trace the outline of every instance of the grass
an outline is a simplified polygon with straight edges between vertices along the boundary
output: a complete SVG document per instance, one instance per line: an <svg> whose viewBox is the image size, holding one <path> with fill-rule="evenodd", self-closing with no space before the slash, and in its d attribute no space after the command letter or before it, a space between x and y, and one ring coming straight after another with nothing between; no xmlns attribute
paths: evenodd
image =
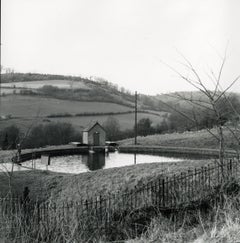
<svg viewBox="0 0 240 243"><path fill-rule="evenodd" d="M77 130L81 131L92 121L99 121L101 124L105 122L109 116L110 115L100 115L94 116L96 115L92 116L88 116L66 117L49 118L41 117L37 118L31 117L24 117L14 118L7 120L0 120L0 130L11 125L17 125L24 133L32 124L36 125L37 124L53 122L67 122L72 124ZM114 117L119 121L121 130L130 129L132 129L134 125L134 116L133 112L128 114L123 114L111 115ZM156 115L145 113L139 113L138 115L139 119L146 118L150 118L153 122L153 124L161 123L161 122L163 118Z"/></svg>
<svg viewBox="0 0 240 243"><path fill-rule="evenodd" d="M181 219L174 222L170 219L165 217L161 214L152 219L151 223L146 232L136 239L127 241L127 243L143 243L147 242L151 243L155 242L174 243L182 242L187 243L227 243L234 242L236 243L240 241L240 213L239 209L240 201L240 193L238 190L238 194L233 196L225 195L225 201L223 206L219 205L212 206L210 211L204 212L198 211L188 212L183 215Z"/></svg>
<svg viewBox="0 0 240 243"><path fill-rule="evenodd" d="M111 224L109 230L104 230L104 222L98 222L98 228L92 228L96 223L97 218L90 213L86 215L87 217L78 214L79 210L75 207L71 210L53 206L53 208L48 212L48 216L44 216L40 222L36 221L37 215L31 215L31 224L25 222L23 211L17 212L10 217L0 218L0 237L3 239L11 239L11 242L31 242L34 240L38 242L110 242L142 243L149 242L170 243L178 242L191 243L214 243L221 242L226 243L233 242L237 243L240 239L240 218L239 214L240 198L240 185L233 181L225 185L225 193L228 191L232 192L224 195L224 201L218 205L206 200L207 207L198 210L182 211L172 214L166 214L158 211L148 224L139 231L135 230L133 224L136 219L146 219L150 217L147 212L136 211L135 213L131 212L125 216L124 222L120 219ZM238 184L237 190L228 190L235 187ZM52 200L52 205L55 205L56 200ZM35 210L35 214L39 211Z"/></svg>
<svg viewBox="0 0 240 243"><path fill-rule="evenodd" d="M194 131L179 133L175 133L156 135L151 135L144 137L139 137L137 138L138 144L147 146L152 145L166 146L173 147L181 147L200 148L204 148L213 149L218 148L218 141L206 130L201 130L199 131ZM226 148L233 149L234 149L238 146L236 142L235 143L235 139L232 135L231 132L226 129L224 131L225 142ZM130 139L124 139L126 140L119 141L120 145L132 145L134 140ZM212 129L211 131L216 134L216 130Z"/></svg>
<svg viewBox="0 0 240 243"><path fill-rule="evenodd" d="M123 112L131 110L130 108L122 105L112 103L100 102L89 102L79 101L61 100L52 98L38 97L33 96L9 95L10 96L1 97L1 115L6 115L10 114L14 117L34 117L38 115L41 116L46 116L51 114L64 113L68 113L73 115L78 113L91 112L105 113L110 112Z"/></svg>
<svg viewBox="0 0 240 243"><path fill-rule="evenodd" d="M52 98L47 98L35 96L8 95L10 96L1 97L1 111L0 115L12 115L13 119L4 120L0 120L0 130L10 125L17 125L24 132L33 124L51 122L68 122L75 126L78 130L82 131L92 120L97 120L101 123L105 122L109 115L79 116L75 117L74 114L85 113L93 113L126 112L132 110L129 107L113 103L101 102L88 102L80 101L60 100ZM113 115L117 120L118 118L122 130L128 129L132 129L134 125L134 116L133 112L128 114L119 114ZM143 113L139 112L138 119L147 118L151 119L154 125L161 123L162 120L165 113L159 112L155 114ZM45 117L54 114L63 114L67 113L74 116L70 117Z"/></svg>
<svg viewBox="0 0 240 243"><path fill-rule="evenodd" d="M36 236L39 242L44 242L48 241L55 242L63 241L90 242L106 242L106 240L126 238L131 239L127 243L158 242L189 242L200 243L235 242L240 239L239 234L240 223L239 216L239 208L235 207L234 202L239 203L240 199L240 193L232 198L228 198L223 208L216 207L207 212L193 211L188 214L180 215L180 221L174 221L170 218L165 216L160 213L152 219L150 224L147 229L143 231L141 235L134 231L131 225L131 217L129 217L129 222L124 223L120 221L112 226L113 230L107 234L102 231L96 230L92 231L88 228L94 219L90 217L87 222L80 222L76 216L75 211L69 214L62 215L56 215L57 221L53 223L49 229L44 227L44 223L40 223L37 231L29 226L31 236L27 231L23 236L21 228L21 222L18 217L15 222L18 226L15 232L19 242L31 242L33 236ZM15 194L22 195L25 186L28 186L30 190L30 197L34 199L38 198L44 201L56 202L59 206L69 201L79 202L79 200L89 197L93 197L100 194L105 195L118 192L122 193L137 186L140 186L154 179L169 176L173 173L185 172L189 168L193 168L200 167L210 162L206 160L201 161L190 161L179 163L165 163L139 164L139 165L108 169L73 175L49 172L50 171L31 171L13 172L12 187ZM0 173L0 191L6 194L8 191L8 179L5 174ZM13 237L8 231L9 227L6 227L6 220L5 224L0 225L0 234L2 233L5 238ZM70 217L70 221L65 219L66 215Z"/></svg>
<svg viewBox="0 0 240 243"><path fill-rule="evenodd" d="M73 175L58 173L47 171L21 171L13 173L12 182L13 193L21 195L25 187L28 186L30 190L30 196L33 198L41 198L44 200L52 200L62 202L69 200L77 201L81 198L93 197L102 194L100 195L114 194L118 192L123 192L127 190L132 189L136 186L140 186L154 179L154 180L173 173L187 170L189 168L200 167L210 162L206 160L200 160L196 161L187 161L179 163L161 163L141 164L132 166L128 166L95 171ZM0 173L0 189L1 193L5 194L9 191L8 184L8 178L4 173Z"/></svg>
<svg viewBox="0 0 240 243"><path fill-rule="evenodd" d="M53 118L48 118L49 120L54 121L68 122L72 124L76 127L79 127L81 130L81 128L86 126L91 120L97 120L101 123L105 122L108 116L104 115L100 115L98 116L93 116L77 117L73 117ZM121 130L130 129L132 129L134 126L134 113L129 113L131 114L121 114L113 115L113 117L117 119L119 121ZM161 123L161 122L163 118L160 117L156 115L144 113L139 113L138 115L138 119L147 118L151 119L153 121L153 125L156 125L157 123Z"/></svg>

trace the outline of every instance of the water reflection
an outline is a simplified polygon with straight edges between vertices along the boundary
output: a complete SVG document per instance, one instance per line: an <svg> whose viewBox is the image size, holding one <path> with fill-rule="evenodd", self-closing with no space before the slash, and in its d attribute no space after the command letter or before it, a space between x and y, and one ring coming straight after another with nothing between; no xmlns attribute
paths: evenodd
<svg viewBox="0 0 240 243"><path fill-rule="evenodd" d="M89 169L89 170L93 171L95 170L104 168L105 164L105 154L103 153L89 153L89 155L83 155L82 157L82 161Z"/></svg>

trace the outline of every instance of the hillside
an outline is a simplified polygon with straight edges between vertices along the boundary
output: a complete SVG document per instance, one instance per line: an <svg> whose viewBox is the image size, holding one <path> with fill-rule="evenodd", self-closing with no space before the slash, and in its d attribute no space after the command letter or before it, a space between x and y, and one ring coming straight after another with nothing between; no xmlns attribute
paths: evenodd
<svg viewBox="0 0 240 243"><path fill-rule="evenodd" d="M121 130L132 129L134 125L134 109L130 107L114 103L106 102L99 102L91 101L93 102L70 100L64 100L38 96L20 95L8 95L1 97L1 101L0 106L1 110L0 114L2 118L0 121L0 131L10 125L17 125L24 133L30 126L43 123L44 124L51 122L67 122L72 124L78 131L82 131L92 120L97 120L101 123L105 122L110 115L115 117L119 121ZM138 113L138 119L147 118L152 120L154 125L161 123L166 114L165 112L158 112L146 110Z"/></svg>
<svg viewBox="0 0 240 243"><path fill-rule="evenodd" d="M197 105L194 106L192 102L190 101L192 100L196 103L206 102L209 103L209 101L203 93L199 91L194 91L196 92L175 92L166 94L156 95L154 98L159 105L163 110L171 112L172 111L171 107L178 109L180 108L185 110L192 109L192 107L200 107ZM240 89L239 92L231 92L227 93L227 97L232 97L236 98L237 101L240 102Z"/></svg>
<svg viewBox="0 0 240 243"><path fill-rule="evenodd" d="M102 101L126 105L126 106L133 107L134 105L134 96L129 92L124 92L115 85L103 80L97 81L92 80L80 77L56 75L23 73L13 73L11 74L1 74L1 89L0 94L3 96L9 94L15 94L30 95L34 96L38 95L48 97L60 99L70 100L93 101Z"/></svg>
<svg viewBox="0 0 240 243"><path fill-rule="evenodd" d="M33 124L56 122L68 122L74 125L78 130L82 130L90 121L97 120L102 123L111 115L118 119L121 130L132 129L134 125L134 108L135 96L125 89L109 82L103 79L91 80L86 78L69 76L27 73L9 73L1 75L0 106L0 130L10 125L15 124L20 127L23 131ZM173 122L169 120L170 114L174 111L172 107L177 110L192 111L193 107L189 102L175 98L179 95L188 98L193 98L197 100L205 99L200 92L182 92L162 95L151 96L142 94L138 94L138 120L145 118L149 118L152 122L152 126L162 125L162 121L165 121L165 130L179 130L175 127L173 127L174 121L179 128L180 121L184 126L181 130L186 130L186 122L175 118ZM240 94L234 93L235 97L240 101ZM194 125L190 124L190 129L194 128Z"/></svg>
<svg viewBox="0 0 240 243"><path fill-rule="evenodd" d="M151 135L144 137L138 137L137 140L139 145L154 145L174 147L183 147L198 148L202 148L217 149L219 146L219 142L212 134L217 134L216 129L211 129L211 134L206 130L205 129L197 131L191 131L180 133L176 133L156 135ZM239 145L231 132L226 128L224 130L224 137L226 148L231 149L239 149ZM119 141L120 145L132 145L132 139L124 139L126 140ZM235 132L235 134L239 136L239 133Z"/></svg>

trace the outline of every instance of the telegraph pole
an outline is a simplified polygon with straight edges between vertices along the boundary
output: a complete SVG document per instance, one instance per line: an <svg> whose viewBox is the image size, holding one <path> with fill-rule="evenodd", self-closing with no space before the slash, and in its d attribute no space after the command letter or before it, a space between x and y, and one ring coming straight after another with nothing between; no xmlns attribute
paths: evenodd
<svg viewBox="0 0 240 243"><path fill-rule="evenodd" d="M137 91L135 91L135 131L134 129L135 133L135 140L134 144L137 145Z"/></svg>

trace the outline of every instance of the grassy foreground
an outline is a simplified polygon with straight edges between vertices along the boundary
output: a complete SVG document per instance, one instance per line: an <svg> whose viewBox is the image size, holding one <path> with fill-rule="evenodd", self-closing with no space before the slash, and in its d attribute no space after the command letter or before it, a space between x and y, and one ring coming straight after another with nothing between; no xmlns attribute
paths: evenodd
<svg viewBox="0 0 240 243"><path fill-rule="evenodd" d="M155 242L164 243L220 243L236 243L240 242L240 212L239 208L240 204L240 192L238 187L238 193L230 196L225 195L224 205L211 207L207 212L196 211L188 213L182 216L181 220L172 221L171 219L164 217L160 214L151 221L151 223L146 232L136 239L127 241L127 243L143 243L147 242L151 243ZM239 188L240 184L238 184Z"/></svg>
<svg viewBox="0 0 240 243"><path fill-rule="evenodd" d="M127 220L126 222L119 221L112 225L111 231L105 231L100 228L93 231L88 228L93 222L94 218L90 217L88 221L80 223L74 211L73 214L67 214L63 217L57 215L55 224L50 224L47 228L41 221L38 226L33 228L34 232L23 226L24 221L20 221L21 217L12 218L15 221L0 221L0 239L6 239L4 242L19 242L23 243L36 241L37 242L106 242L148 243L153 243L157 242L162 243L215 243L219 242L224 243L239 242L240 238L240 215L239 211L240 201L240 184L235 181L226 185L225 191L231 188L230 193L224 195L225 199L222 204L217 205L209 201L206 201L206 206L200 210L185 211L179 212L173 215L165 215L160 212L151 220L150 225L145 225L146 229L140 234L134 231L131 225L131 212L126 216ZM70 222L64 219L69 216L71 218ZM134 215L141 217L141 211L138 215ZM17 225L14 229L12 225ZM26 227L31 227L31 224ZM7 239L12 239L9 241Z"/></svg>

